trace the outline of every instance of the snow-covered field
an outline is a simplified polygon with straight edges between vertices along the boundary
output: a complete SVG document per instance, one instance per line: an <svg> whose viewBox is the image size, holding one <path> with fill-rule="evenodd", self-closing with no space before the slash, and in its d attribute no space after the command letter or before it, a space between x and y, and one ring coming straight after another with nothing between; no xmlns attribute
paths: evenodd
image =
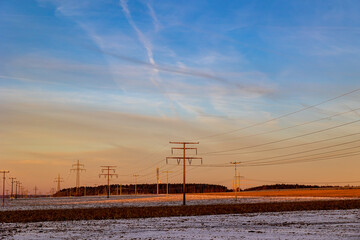
<svg viewBox="0 0 360 240"><path fill-rule="evenodd" d="M182 205L182 197L181 193L176 195L169 195L168 199L165 195L130 195L112 196L108 198L104 196L68 197L56 198L38 198L16 199L12 200L6 199L5 206L4 208L0 208L0 211L9 210L22 210L45 209L93 208L96 207L116 207L139 206L161 206ZM231 204L235 203L233 196L197 194L187 194L187 205L210 204ZM342 198L320 197L238 197L237 203L275 202L284 201L299 201L322 200L327 200L340 199Z"/></svg>
<svg viewBox="0 0 360 240"><path fill-rule="evenodd" d="M332 210L328 211L312 211L268 213L201 216L156 218L140 219L114 220L73 221L61 222L21 223L6 223L0 225L0 235L1 239L92 239L312 239L322 239L326 240L337 239L360 239L360 214L359 210Z"/></svg>

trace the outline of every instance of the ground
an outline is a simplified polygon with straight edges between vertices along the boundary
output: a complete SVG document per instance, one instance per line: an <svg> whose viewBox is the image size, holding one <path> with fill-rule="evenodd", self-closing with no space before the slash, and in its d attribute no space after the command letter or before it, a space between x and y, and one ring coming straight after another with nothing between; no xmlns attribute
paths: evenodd
<svg viewBox="0 0 360 240"><path fill-rule="evenodd" d="M85 221L50 222L32 223L14 223L2 224L0 227L1 239L83 239L313 239L322 239L326 240L337 239L360 239L360 213L358 209L352 210L310 211L253 214L219 215L205 216L183 217L151 218L145 219Z"/></svg>
<svg viewBox="0 0 360 240"><path fill-rule="evenodd" d="M21 223L1 223L0 228L0 239L126 239L327 239L360 239L360 209L352 210L336 210L243 214L179 217L150 218L134 219L104 220ZM6 200L5 205L0 211L7 210L38 209L109 207L140 206L157 206L182 205L182 194L167 197L163 195L134 195L112 196L108 199L104 196L96 196L61 198L46 198ZM351 199L359 199L359 189L351 191L319 190L267 191L252 193L241 193L236 203L297 201L316 200ZM189 194L187 197L189 205L198 204L204 204L235 203L233 192L224 194Z"/></svg>

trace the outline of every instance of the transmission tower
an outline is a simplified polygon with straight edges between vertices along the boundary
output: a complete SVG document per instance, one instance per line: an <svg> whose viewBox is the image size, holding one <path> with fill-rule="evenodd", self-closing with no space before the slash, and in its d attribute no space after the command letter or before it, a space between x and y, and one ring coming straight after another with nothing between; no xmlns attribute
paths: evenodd
<svg viewBox="0 0 360 240"><path fill-rule="evenodd" d="M5 196L5 183L6 177L5 177L8 172L9 174L9 171L7 170L4 170L0 171L0 173L4 174L3 175L3 198L2 205L4 208Z"/></svg>
<svg viewBox="0 0 360 240"><path fill-rule="evenodd" d="M201 165L202 163L202 158L200 157L186 157L186 150L195 150L197 155L197 148L191 147L186 147L186 145L191 144L199 144L199 142L168 142L171 144L180 144L184 146L180 147L173 147L172 146L171 151L173 155L173 150L183 150L183 156L181 157L166 157L166 163L168 163L168 159L176 159L178 164L180 164L181 160L183 160L183 205L186 205L186 196L185 198L186 192L186 161L184 160L188 160L188 162L191 166L192 160L197 159L201 160Z"/></svg>
<svg viewBox="0 0 360 240"><path fill-rule="evenodd" d="M36 185L34 188L34 196L36 199L37 195L37 191L38 189Z"/></svg>
<svg viewBox="0 0 360 240"><path fill-rule="evenodd" d="M166 193L166 197L168 198L169 191L168 182L168 174L173 172L171 171L163 171L163 173L166 173L167 178Z"/></svg>
<svg viewBox="0 0 360 240"><path fill-rule="evenodd" d="M63 178L60 177L60 175L59 173L57 178L55 178L54 182L58 183L57 184L57 192L60 192L61 188L60 183L63 182Z"/></svg>
<svg viewBox="0 0 360 240"><path fill-rule="evenodd" d="M137 194L137 177L140 176L135 174L133 175L135 179L135 192L134 190L136 196Z"/></svg>
<svg viewBox="0 0 360 240"><path fill-rule="evenodd" d="M20 181L15 181L15 199L17 199L18 191L17 192L18 186L19 184L20 186Z"/></svg>
<svg viewBox="0 0 360 240"><path fill-rule="evenodd" d="M11 194L10 199L13 199L14 198L13 193L13 185L15 181L13 181L17 178L13 177L8 178L11 180Z"/></svg>
<svg viewBox="0 0 360 240"><path fill-rule="evenodd" d="M79 195L80 179L80 174L82 171L86 171L86 168L85 170L84 165L79 163L79 160L77 160L77 163L72 165L74 168L69 171L76 171L76 195Z"/></svg>
<svg viewBox="0 0 360 240"><path fill-rule="evenodd" d="M116 166L101 166L102 170L101 169L102 173L103 174L99 174L99 177L104 176L106 179L107 177L107 183L108 187L107 196L109 199L110 193L110 177L112 178L114 176L118 177L118 174L115 174L115 170ZM113 171L113 173L110 173L110 171ZM107 170L107 173L104 173L104 171L106 172Z"/></svg>
<svg viewBox="0 0 360 240"><path fill-rule="evenodd" d="M234 189L235 197L235 201L237 201L237 189L238 183L237 183L239 180L239 187L240 185L240 176L238 176L237 171L237 165L242 163L240 162L230 162L230 164L234 164L235 168L234 183Z"/></svg>
<svg viewBox="0 0 360 240"><path fill-rule="evenodd" d="M157 184L157 196L159 193L159 167L157 167L156 170Z"/></svg>

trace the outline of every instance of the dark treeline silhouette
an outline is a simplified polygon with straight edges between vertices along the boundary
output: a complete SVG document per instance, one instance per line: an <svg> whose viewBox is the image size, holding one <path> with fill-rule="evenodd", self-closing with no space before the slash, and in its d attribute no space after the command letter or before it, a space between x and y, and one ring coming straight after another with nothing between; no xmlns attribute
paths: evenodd
<svg viewBox="0 0 360 240"><path fill-rule="evenodd" d="M309 185L290 184L274 184L272 185L265 185L249 188L248 188L243 191L253 191L264 190L283 189L296 189L315 188L334 188L339 186L327 186Z"/></svg>
<svg viewBox="0 0 360 240"><path fill-rule="evenodd" d="M80 187L78 193L76 193L76 188L63 189L59 192L58 192L53 195L59 197L64 196L73 196L80 195L78 196L90 195L106 195L108 190L108 185L100 185L102 186L90 187ZM226 187L221 185L205 184L186 184L186 193L203 193L220 192L224 192L231 191ZM116 185L114 184L110 186L110 191L111 195L128 194L135 194L135 184L125 185ZM136 187L137 194L157 194L157 184L137 184ZM169 184L169 194L182 193L183 184ZM159 194L166 194L166 184L159 184Z"/></svg>

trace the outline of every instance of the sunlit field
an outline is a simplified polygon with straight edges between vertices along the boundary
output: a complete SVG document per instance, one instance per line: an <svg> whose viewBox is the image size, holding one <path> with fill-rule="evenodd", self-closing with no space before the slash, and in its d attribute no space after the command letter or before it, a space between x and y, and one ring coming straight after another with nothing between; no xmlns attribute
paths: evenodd
<svg viewBox="0 0 360 240"><path fill-rule="evenodd" d="M259 191L239 192L236 194L240 197L326 197L331 197L338 198L336 197L353 198L360 198L360 187L355 189L302 189L280 190L267 190ZM234 193L227 192L225 193L214 193L209 195L216 195L227 196L234 195Z"/></svg>
<svg viewBox="0 0 360 240"><path fill-rule="evenodd" d="M5 207L0 209L0 211L9 210L24 210L47 209L87 208L106 207L120 207L153 206L171 206L182 205L183 194L170 194L168 197L163 194L158 195L150 194L142 195L115 195L108 198L104 196L66 197L34 198L13 199L13 200L6 199ZM324 200L349 199L355 199L360 198L360 189L331 189L315 190L311 189L307 190L302 189L300 190L273 190L265 191L243 192L237 193L237 201L235 201L235 196L234 192L220 193L186 194L187 205L218 204L233 204L267 202L305 201Z"/></svg>

